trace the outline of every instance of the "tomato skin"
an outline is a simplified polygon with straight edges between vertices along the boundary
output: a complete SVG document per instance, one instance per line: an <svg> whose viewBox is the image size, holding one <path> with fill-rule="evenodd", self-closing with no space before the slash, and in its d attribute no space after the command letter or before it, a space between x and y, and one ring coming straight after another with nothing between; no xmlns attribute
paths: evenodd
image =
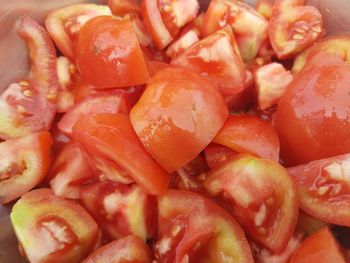
<svg viewBox="0 0 350 263"><path fill-rule="evenodd" d="M92 218L81 206L74 202L55 196L50 189L43 188L34 190L24 195L14 206L10 215L11 221L18 239L29 261L41 263L57 262L58 257L60 262L79 262L89 254L93 249L99 237L99 231L98 226Z"/></svg>
<svg viewBox="0 0 350 263"><path fill-rule="evenodd" d="M138 85L146 83L149 79L149 75L142 52L135 34L130 20L115 18L107 16L101 16L92 19L85 24L80 30L76 47L76 61L78 69L85 81L99 88L124 87L134 85Z"/></svg>
<svg viewBox="0 0 350 263"><path fill-rule="evenodd" d="M172 172L185 165L200 153L210 142L223 124L227 117L228 111L223 99L219 93L208 81L196 74L184 69L170 68L159 72L153 76L141 98L131 111L130 116L133 127L141 140L146 149L158 162L161 166L169 172ZM174 156L174 152L178 153Z"/></svg>
<svg viewBox="0 0 350 263"><path fill-rule="evenodd" d="M350 80L350 66L340 58L328 55L318 55L309 61L308 65L298 74L297 74L280 100L279 105L274 120L274 125L278 133L281 145L281 157L288 166L301 164L328 157L350 152L350 139L348 131L350 130L350 108L347 97L349 96L350 88L348 84Z"/></svg>
<svg viewBox="0 0 350 263"><path fill-rule="evenodd" d="M312 235L308 237L304 240L299 248L294 255L290 263L327 263L331 262L338 263L346 263L344 257L340 251L339 246L330 231L326 226Z"/></svg>
<svg viewBox="0 0 350 263"><path fill-rule="evenodd" d="M242 262L250 263L254 262L246 239L244 233L234 219L224 210L210 200L198 194L179 190L169 190L167 194L159 199L158 206L158 235L157 242L154 247L156 259L162 262L225 262L225 260L235 260L235 262ZM198 242L203 245L203 250L199 248L200 254L196 254L193 250Z"/></svg>
<svg viewBox="0 0 350 263"><path fill-rule="evenodd" d="M101 262L110 263L148 263L152 262L152 256L151 252L148 247L143 240L136 236L129 236L113 241L93 252L89 257L82 261L82 263L97 263Z"/></svg>
<svg viewBox="0 0 350 263"><path fill-rule="evenodd" d="M219 132L212 141L215 143L223 145L239 153L245 153L264 158L279 161L279 142L277 134L273 127L267 122L255 116L245 115L230 115Z"/></svg>
<svg viewBox="0 0 350 263"><path fill-rule="evenodd" d="M51 135L47 132L38 132L40 133L35 133L19 138L6 141L0 143L0 159L1 163L0 172L0 203L3 204L10 202L21 196L39 184L43 180L47 173L51 162L50 153L52 142Z"/></svg>
<svg viewBox="0 0 350 263"><path fill-rule="evenodd" d="M110 179L118 178L122 175L127 174L127 179L135 180L146 192L155 195L160 195L166 192L169 179L169 175L159 166L145 150L138 138L132 127L128 116L118 113L111 114L106 113L102 114L98 114L85 117L76 124L73 128L73 138L78 142L80 146L92 159L97 169L102 171ZM138 160L134 162L130 162L130 160ZM110 175L106 174L112 172Z"/></svg>

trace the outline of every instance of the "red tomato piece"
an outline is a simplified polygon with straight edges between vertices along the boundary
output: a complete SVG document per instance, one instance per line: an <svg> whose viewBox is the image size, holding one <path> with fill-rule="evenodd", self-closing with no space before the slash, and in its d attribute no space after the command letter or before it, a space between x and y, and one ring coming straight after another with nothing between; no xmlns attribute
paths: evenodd
<svg viewBox="0 0 350 263"><path fill-rule="evenodd" d="M130 104L128 100L128 95L126 91L122 90L117 90L112 92L99 92L85 99L79 103L75 105L64 115L58 124L58 127L61 131L70 136L72 135L72 130L74 126L82 117L87 116L92 114L105 113L123 113L128 114L131 108Z"/></svg>
<svg viewBox="0 0 350 263"><path fill-rule="evenodd" d="M350 127L350 105L348 100L350 92L350 65L338 57L329 55L320 55L313 57L300 73L296 75L293 81L280 100L279 105L274 120L274 124L279 136L281 147L281 157L287 165L294 165L306 163L315 160L347 153L350 152L350 139L349 135Z"/></svg>
<svg viewBox="0 0 350 263"><path fill-rule="evenodd" d="M141 14L141 8L137 2L136 0L108 0L108 5L113 15L118 16L122 16L130 14Z"/></svg>
<svg viewBox="0 0 350 263"><path fill-rule="evenodd" d="M73 137L92 160L98 170L102 171L107 178L113 180L121 180L123 179L129 183L134 180L148 193L156 195L162 194L166 191L169 179L169 175L159 166L145 150L134 131L129 120L128 116L119 113L111 114L104 113L85 117L76 124L73 129ZM135 160L132 162L129 160Z"/></svg>
<svg viewBox="0 0 350 263"><path fill-rule="evenodd" d="M283 94L292 80L293 80L293 76L290 71L288 71L284 68L282 64L274 62L258 68L255 72L255 76L254 76L258 99L258 105L261 110L265 110L278 104L279 99Z"/></svg>
<svg viewBox="0 0 350 263"><path fill-rule="evenodd" d="M178 39L173 42L167 49L166 53L169 57L173 58L177 56L183 52L195 43L199 41L199 33L196 29L191 29L182 35L178 37Z"/></svg>
<svg viewBox="0 0 350 263"><path fill-rule="evenodd" d="M230 115L222 128L213 140L213 142L228 147L236 152L251 154L258 157L279 161L279 140L276 132L272 125L256 116L244 115Z"/></svg>
<svg viewBox="0 0 350 263"><path fill-rule="evenodd" d="M74 49L79 31L86 22L95 17L100 16L106 16L111 15L111 11L108 7L103 5L89 4L77 4L73 5L69 5L53 11L49 13L45 22L47 30L52 38L59 49L63 54L65 56L74 62L75 57L75 53Z"/></svg>
<svg viewBox="0 0 350 263"><path fill-rule="evenodd" d="M93 175L92 171L78 146L75 142L69 142L58 152L51 167L50 172L50 185L55 195L71 199L80 199L81 185L84 182L90 179Z"/></svg>
<svg viewBox="0 0 350 263"><path fill-rule="evenodd" d="M198 194L179 190L169 190L167 194L159 199L158 206L158 232L157 241L154 246L155 258L160 262L229 262L250 263L254 262L252 256L248 243L242 230L233 217L228 214L225 210L214 203L210 200Z"/></svg>
<svg viewBox="0 0 350 263"><path fill-rule="evenodd" d="M256 4L256 10L264 17L268 20L270 20L271 16L272 16L273 6L276 0L258 0Z"/></svg>
<svg viewBox="0 0 350 263"><path fill-rule="evenodd" d="M310 236L304 240L299 248L294 255L290 263L342 263L346 262L340 250L337 242L327 227L322 229Z"/></svg>
<svg viewBox="0 0 350 263"><path fill-rule="evenodd" d="M145 91L138 102L131 111L130 116L133 127L147 150L163 168L170 172L182 167L198 155L210 142L222 126L227 117L228 113L227 108L220 94L208 81L196 74L184 69L170 68L155 74L151 79Z"/></svg>
<svg viewBox="0 0 350 263"><path fill-rule="evenodd" d="M101 182L93 183L84 187L81 193L81 200L84 206L96 220L107 237L112 240L129 235L135 235L145 240L153 237L155 232L156 202L155 197L146 194L140 187L135 184L131 185L123 185L118 183L106 181L108 182Z"/></svg>
<svg viewBox="0 0 350 263"><path fill-rule="evenodd" d="M214 169L209 173L204 185L212 196L226 196L232 203L233 213L236 219L255 241L274 252L279 253L284 249L292 235L298 218L299 201L295 184L283 167L274 161L267 159L262 159L247 155L237 155L236 157L223 165Z"/></svg>
<svg viewBox="0 0 350 263"><path fill-rule="evenodd" d="M125 16L127 17L131 20L136 36L141 47L146 47L152 44L152 39L149 34L143 22L139 17L138 15L129 15Z"/></svg>
<svg viewBox="0 0 350 263"><path fill-rule="evenodd" d="M100 16L90 20L80 29L76 47L76 61L78 69L85 81L99 88L124 87L132 85L138 85L147 83L149 76L145 61L130 19L122 19L106 16Z"/></svg>
<svg viewBox="0 0 350 263"><path fill-rule="evenodd" d="M245 61L251 61L256 55L261 45L267 37L268 23L264 17L257 12L249 5L241 1L233 0L212 0L206 13L205 22L205 33L208 34L212 33L219 29L229 25L232 27L241 55Z"/></svg>
<svg viewBox="0 0 350 263"><path fill-rule="evenodd" d="M89 214L81 206L74 202L55 196L51 190L43 188L34 190L24 195L14 206L10 216L13 227L20 244L23 249L28 261L41 263L54 261L78 263L83 259L95 248L96 244L99 240L99 230L98 226Z"/></svg>
<svg viewBox="0 0 350 263"><path fill-rule="evenodd" d="M0 143L0 203L3 204L7 203L21 196L39 184L47 174L51 162L50 153L52 142L51 135L47 132L41 132L37 133L33 133L17 139L10 140Z"/></svg>
<svg viewBox="0 0 350 263"><path fill-rule="evenodd" d="M205 159L206 159L208 166L212 169L220 166L234 157L234 156L238 153L233 150L225 146L218 144L211 143L211 144L207 146L204 150Z"/></svg>
<svg viewBox="0 0 350 263"><path fill-rule="evenodd" d="M99 89L94 86L83 81L79 81L81 82L76 83L75 92L75 97L74 101L76 105L77 104L81 102L87 98L88 97L99 92Z"/></svg>
<svg viewBox="0 0 350 263"><path fill-rule="evenodd" d="M227 27L218 31L217 31L196 43L176 57L172 59L171 64L175 66L179 66L197 72L214 84L226 98L227 97L234 95L238 96L243 91L246 78L246 71L231 29Z"/></svg>
<svg viewBox="0 0 350 263"><path fill-rule="evenodd" d="M323 30L323 24L322 17L318 9L312 6L304 6L305 0L277 0L273 7L273 12L270 20L268 32L271 43L279 59L283 59L291 57L299 53L313 44L318 38L322 36Z"/></svg>
<svg viewBox="0 0 350 263"><path fill-rule="evenodd" d="M109 263L148 263L152 262L153 257L149 248L143 240L136 236L128 236L123 238L113 241L102 247L97 250L84 260L80 263L96 263L100 262Z"/></svg>
<svg viewBox="0 0 350 263"><path fill-rule="evenodd" d="M350 173L350 154L347 154L314 161L310 163L289 168L288 167L288 172L296 181L301 199L301 207L304 211L317 218L329 223L340 225L350 226L350 196L349 198L350 189L349 185L350 181L349 177Z"/></svg>
<svg viewBox="0 0 350 263"><path fill-rule="evenodd" d="M168 45L172 42L173 38L163 22L162 17L160 11L158 7L158 0L142 0L141 2L142 14L144 22L148 31L152 37L153 40L158 49L162 49Z"/></svg>

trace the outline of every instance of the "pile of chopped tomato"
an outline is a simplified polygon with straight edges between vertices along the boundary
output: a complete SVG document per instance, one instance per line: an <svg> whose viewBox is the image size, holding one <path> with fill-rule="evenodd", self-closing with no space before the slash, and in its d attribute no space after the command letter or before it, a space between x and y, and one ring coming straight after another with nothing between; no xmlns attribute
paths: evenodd
<svg viewBox="0 0 350 263"><path fill-rule="evenodd" d="M140 4L133 0L110 0L109 5L79 4L64 7L49 13L44 27L29 17L22 17L18 23L18 33L28 46L31 63L30 74L9 85L0 98L0 204L8 204L15 200L11 214L11 220L23 257L32 263L125 262L193 263L197 262L234 263L343 263L347 262L349 254L333 233L335 226L350 227L350 38L345 36L326 37L321 16L317 9L295 0L259 1L256 8L237 0L211 0L207 11L200 13L198 0L142 0Z"/></svg>

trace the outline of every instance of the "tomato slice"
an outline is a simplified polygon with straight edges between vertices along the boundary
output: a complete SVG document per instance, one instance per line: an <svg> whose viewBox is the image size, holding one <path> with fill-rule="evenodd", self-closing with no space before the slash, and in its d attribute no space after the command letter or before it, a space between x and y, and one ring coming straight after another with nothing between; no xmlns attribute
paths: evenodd
<svg viewBox="0 0 350 263"><path fill-rule="evenodd" d="M130 235L135 235L145 240L153 237L155 232L156 201L155 197L146 194L140 187L135 184L131 185L125 185L113 182L101 182L93 183L84 187L81 193L81 200L84 206L96 220L107 237L112 240Z"/></svg>
<svg viewBox="0 0 350 263"><path fill-rule="evenodd" d="M327 227L322 229L310 236L304 240L299 248L294 255L290 263L327 263L331 262L338 263L346 263L344 257L340 251L339 246L337 242Z"/></svg>
<svg viewBox="0 0 350 263"><path fill-rule="evenodd" d="M71 199L80 199L81 185L84 182L90 179L93 175L92 171L87 162L83 154L78 146L75 142L69 142L58 152L50 169L50 185L55 195Z"/></svg>
<svg viewBox="0 0 350 263"><path fill-rule="evenodd" d="M326 222L339 225L350 226L350 194L350 180L348 179L350 172L350 155L348 154L337 156L319 160L306 164L288 168L288 172L296 181L301 199L301 208L306 212L313 216Z"/></svg>
<svg viewBox="0 0 350 263"><path fill-rule="evenodd" d="M82 117L93 114L104 113L123 113L128 114L131 108L130 104L128 100L128 95L126 91L122 90L118 90L111 92L99 92L85 99L79 103L75 105L64 115L58 124L58 127L61 131L70 136L72 135L72 130L74 126Z"/></svg>
<svg viewBox="0 0 350 263"><path fill-rule="evenodd" d="M212 0L206 13L205 22L205 33L208 34L212 33L219 29L229 25L232 27L242 58L246 61L250 61L257 55L259 48L267 36L268 23L264 17L257 12L249 5L241 1L233 0Z"/></svg>
<svg viewBox="0 0 350 263"><path fill-rule="evenodd" d="M166 53L169 57L173 58L177 56L181 53L183 52L195 43L199 41L199 33L196 29L191 29L185 33L172 43L167 49Z"/></svg>
<svg viewBox="0 0 350 263"><path fill-rule="evenodd" d="M4 204L16 199L39 184L47 174L51 160L50 157L50 153L52 142L51 135L47 132L40 132L38 133L33 133L17 139L10 140L0 143L0 159L1 163L0 168L0 203Z"/></svg>
<svg viewBox="0 0 350 263"><path fill-rule="evenodd" d="M103 172L106 177L112 180L119 180L123 179L129 183L134 180L148 193L156 195L162 194L166 191L169 179L169 175L159 166L145 150L134 131L130 123L128 116L119 113L111 114L104 113L88 116L81 119L73 128L73 137L87 154L93 161L97 169ZM135 160L132 162L129 160Z"/></svg>
<svg viewBox="0 0 350 263"><path fill-rule="evenodd" d="M261 110L265 110L278 104L280 98L286 90L288 85L292 82L293 76L290 71L288 71L284 68L282 64L274 62L258 68L255 72L255 83L258 95L258 105Z"/></svg>
<svg viewBox="0 0 350 263"><path fill-rule="evenodd" d="M136 0L108 0L108 5L113 15L118 16L122 16L130 14L141 14L141 8L137 2Z"/></svg>
<svg viewBox="0 0 350 263"><path fill-rule="evenodd" d="M254 262L252 256L248 243L241 228L234 219L222 208L215 204L210 200L198 194L179 190L169 190L167 194L159 199L158 208L158 232L157 241L154 246L155 258L160 262L239 262L250 263Z"/></svg>
<svg viewBox="0 0 350 263"><path fill-rule="evenodd" d="M144 22L148 31L152 37L153 40L158 49L162 49L168 45L172 42L173 38L163 22L160 11L158 7L158 0L142 0L141 2L142 14Z"/></svg>
<svg viewBox="0 0 350 263"><path fill-rule="evenodd" d="M55 262L59 257L59 261L77 263L87 256L93 249L99 237L99 231L98 226L92 218L81 206L74 202L55 196L50 189L43 188L34 190L24 195L13 207L10 217L15 233L26 256L30 262Z"/></svg>
<svg viewBox="0 0 350 263"><path fill-rule="evenodd" d="M271 124L263 120L256 116L244 115L230 115L222 128L213 140L213 142L228 147L236 152L251 154L255 156L274 160L278 162L279 160L279 142L277 134L275 130L271 125Z"/></svg>
<svg viewBox="0 0 350 263"><path fill-rule="evenodd" d="M81 28L86 22L95 17L100 16L106 15L111 15L111 11L108 7L103 5L89 4L76 4L72 5L69 5L53 11L49 13L45 22L47 30L57 46L64 56L74 61L75 57L75 53L74 48L77 37L79 32Z"/></svg>
<svg viewBox="0 0 350 263"><path fill-rule="evenodd" d="M204 153L206 161L209 167L212 169L220 166L234 157L234 156L238 153L233 150L225 146L218 144L212 143L204 149Z"/></svg>
<svg viewBox="0 0 350 263"><path fill-rule="evenodd" d="M100 16L89 20L81 29L77 40L76 51L76 62L78 69L85 81L99 88L125 87L133 85L139 85L148 82L149 75L142 52L140 47L130 19L121 19L109 16Z"/></svg>
<svg viewBox="0 0 350 263"><path fill-rule="evenodd" d="M148 263L152 262L153 257L149 248L145 242L137 236L128 236L109 243L100 248L93 253L87 258L80 263L95 263L99 262L112 263Z"/></svg>
<svg viewBox="0 0 350 263"><path fill-rule="evenodd" d="M210 142L221 127L226 119L228 114L227 108L220 94L208 81L196 74L184 69L170 68L155 74L151 79L145 91L138 102L131 111L130 116L133 127L147 150L163 168L170 172L182 167L198 155Z"/></svg>
<svg viewBox="0 0 350 263"><path fill-rule="evenodd" d="M318 9L312 6L304 6L305 0L279 0L274 4L272 16L269 25L268 33L272 46L276 53L279 59L283 59L291 57L309 47L323 34L323 24L322 17Z"/></svg>
<svg viewBox="0 0 350 263"><path fill-rule="evenodd" d="M299 201L295 184L283 167L277 163L271 160L258 158L248 155L242 155L240 154L230 161L210 172L204 184L205 188L209 191L212 196L227 196L232 203L233 211L234 216L242 226L256 242L276 253L280 252L284 249L292 235L297 221L299 205Z"/></svg>

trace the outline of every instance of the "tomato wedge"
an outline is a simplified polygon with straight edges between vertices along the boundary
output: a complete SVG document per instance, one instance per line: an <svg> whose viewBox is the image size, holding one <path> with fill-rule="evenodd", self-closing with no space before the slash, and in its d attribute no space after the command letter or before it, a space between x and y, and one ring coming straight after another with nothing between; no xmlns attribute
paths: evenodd
<svg viewBox="0 0 350 263"><path fill-rule="evenodd" d="M38 132L40 133L35 133L16 139L10 140L0 143L0 203L4 204L16 199L39 184L47 174L51 162L50 153L52 142L51 135L47 132Z"/></svg>
<svg viewBox="0 0 350 263"><path fill-rule="evenodd" d="M130 116L133 127L147 150L163 168L170 172L182 167L198 155L210 142L221 127L226 119L228 114L227 108L220 94L208 81L196 74L184 69L170 68L155 74L151 79L145 91L138 102L131 111Z"/></svg>
<svg viewBox="0 0 350 263"><path fill-rule="evenodd" d="M97 221L107 238L112 240L129 235L135 235L145 240L153 237L155 233L155 229L156 225L155 221L156 217L156 200L154 196L147 195L137 184L125 185L108 181L105 182L98 182L90 184L83 188L81 195L81 200L84 206Z"/></svg>
<svg viewBox="0 0 350 263"><path fill-rule="evenodd" d="M158 232L157 241L154 246L155 258L160 262L225 262L254 263L252 255L247 241L242 230L233 217L228 214L225 210L214 203L210 200L198 194L179 190L169 190L167 194L159 199L158 208Z"/></svg>
<svg viewBox="0 0 350 263"><path fill-rule="evenodd" d="M100 248L93 253L87 258L80 263L96 263L100 262L109 263L148 263L152 262L153 257L149 248L144 241L136 236L128 236L109 243Z"/></svg>
<svg viewBox="0 0 350 263"><path fill-rule="evenodd" d="M60 262L67 262L78 263L90 253L94 248L99 239L99 230L97 225L90 215L77 203L55 196L50 189L43 188L34 190L24 195L14 206L10 215L12 224L16 235L27 258L31 262L55 262L59 259Z"/></svg>
<svg viewBox="0 0 350 263"><path fill-rule="evenodd" d="M312 6L304 6L305 0L277 0L273 7L273 12L269 24L268 34L273 48L279 59L284 59L289 58L299 53L313 44L323 33L323 24L322 17L318 9Z"/></svg>
<svg viewBox="0 0 350 263"><path fill-rule="evenodd" d="M239 153L244 153L251 154L258 157L279 161L279 142L277 134L272 125L256 116L244 115L230 115L222 128L211 142L223 145Z"/></svg>
<svg viewBox="0 0 350 263"><path fill-rule="evenodd" d="M295 184L283 167L277 163L271 160L258 158L248 155L241 154L219 167L214 169L209 173L204 185L212 196L226 196L232 203L233 213L235 217L242 226L256 242L276 253L280 252L284 249L292 235L298 218L299 201Z"/></svg>
<svg viewBox="0 0 350 263"><path fill-rule="evenodd" d="M45 22L47 30L57 46L64 56L74 61L75 57L75 53L74 49L79 31L86 22L95 17L100 16L106 15L111 15L111 11L108 7L103 5L89 4L74 4L76 5L71 5L57 9L49 13Z"/></svg>
<svg viewBox="0 0 350 263"><path fill-rule="evenodd" d="M82 118L73 128L73 137L92 160L96 168L102 172L108 179L130 183L134 180L148 193L156 195L165 194L170 176L159 166L145 150L134 131L129 120L128 116L119 113L111 114L98 114ZM132 162L129 160L135 160Z"/></svg>
<svg viewBox="0 0 350 263"><path fill-rule="evenodd" d="M177 56L181 53L183 52L195 43L199 41L199 33L196 29L191 29L185 33L172 43L167 49L166 53L169 57L173 58Z"/></svg>

